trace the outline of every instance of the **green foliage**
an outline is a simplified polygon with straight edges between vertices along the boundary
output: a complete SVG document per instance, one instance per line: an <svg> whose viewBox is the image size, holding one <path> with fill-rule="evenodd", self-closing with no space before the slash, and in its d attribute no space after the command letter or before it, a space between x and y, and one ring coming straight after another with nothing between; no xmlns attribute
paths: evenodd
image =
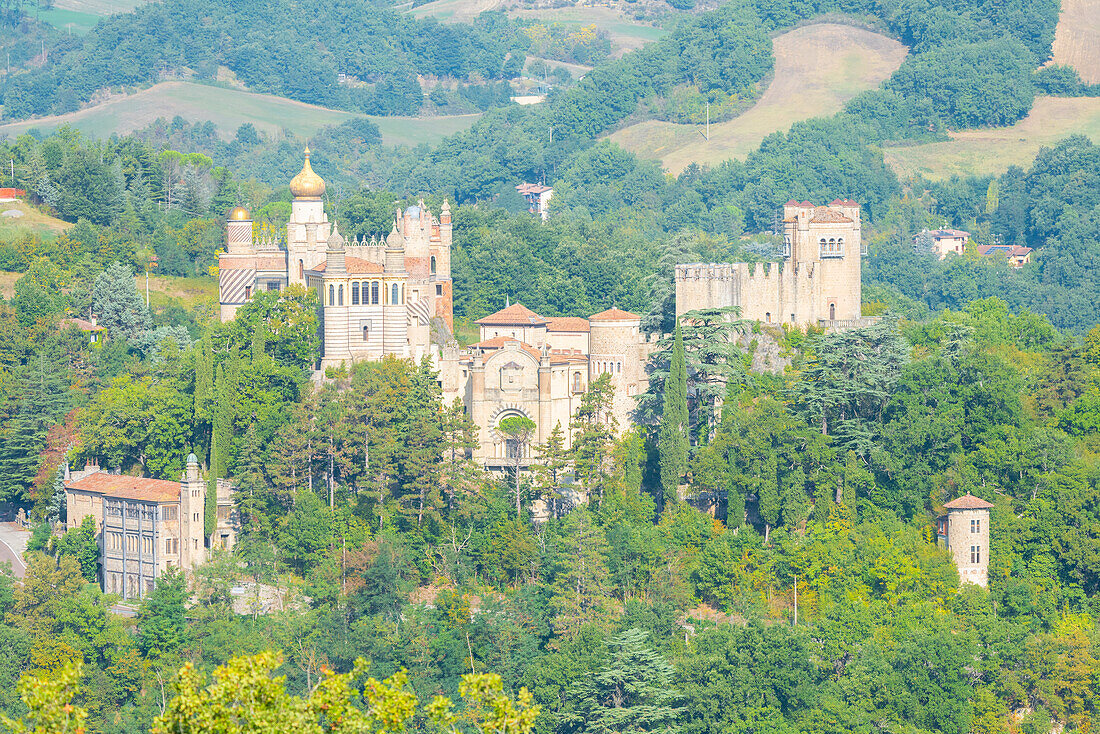
<svg viewBox="0 0 1100 734"><path fill-rule="evenodd" d="M175 567L171 567L158 577L153 592L143 601L139 617L139 647L146 656L160 658L174 654L188 639L185 615L185 606L188 599L187 581L182 571Z"/></svg>
<svg viewBox="0 0 1100 734"><path fill-rule="evenodd" d="M95 278L93 307L103 326L110 330L113 337L133 340L151 326L151 318L142 298L137 291L133 274L129 267L115 262Z"/></svg>
<svg viewBox="0 0 1100 734"><path fill-rule="evenodd" d="M668 376L664 382L664 398L658 442L660 457L661 485L665 502L677 502L681 478L686 470L688 445L687 373L682 328L678 320L674 332L674 340Z"/></svg>
<svg viewBox="0 0 1100 734"><path fill-rule="evenodd" d="M98 579L100 548L96 535L96 521L91 515L85 517L80 526L66 532L57 542L56 550L58 555L67 555L75 558L80 567L84 579L91 583L96 583Z"/></svg>
<svg viewBox="0 0 1100 734"><path fill-rule="evenodd" d="M642 732L674 730L676 721L683 714L683 709L675 705L679 695L672 687L673 667L660 655L646 645L647 634L643 629L633 628L608 638L610 653L602 669L593 677L581 680L575 694L578 699L578 715L572 723L583 732Z"/></svg>
<svg viewBox="0 0 1100 734"><path fill-rule="evenodd" d="M84 708L72 705L72 699L80 692L81 664L75 663L66 666L50 677L39 677L25 676L20 679L18 688L20 696L29 713L19 721L0 714L0 720L15 734L83 734L88 712Z"/></svg>

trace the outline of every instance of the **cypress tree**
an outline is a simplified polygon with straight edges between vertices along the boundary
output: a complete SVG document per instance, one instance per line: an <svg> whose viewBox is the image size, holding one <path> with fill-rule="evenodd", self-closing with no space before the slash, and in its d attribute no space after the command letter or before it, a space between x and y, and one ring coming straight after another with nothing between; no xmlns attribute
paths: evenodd
<svg viewBox="0 0 1100 734"><path fill-rule="evenodd" d="M204 529L207 536L212 535L216 526L216 479L227 477L233 433L237 395L238 367L238 357L235 351L225 363L217 366L215 383L210 458L210 467L204 518Z"/></svg>
<svg viewBox="0 0 1100 734"><path fill-rule="evenodd" d="M679 484L687 466L688 448L688 438L687 375L684 345L681 327L677 319L674 332L674 342L669 373L664 385L663 410L658 439L660 477L666 503L676 501Z"/></svg>
<svg viewBox="0 0 1100 734"><path fill-rule="evenodd" d="M768 542L771 528L777 524L780 516L781 504L779 492L777 468L777 461L774 453L769 453L763 462L763 469L758 492L759 505L758 509L760 517L765 523L765 544Z"/></svg>

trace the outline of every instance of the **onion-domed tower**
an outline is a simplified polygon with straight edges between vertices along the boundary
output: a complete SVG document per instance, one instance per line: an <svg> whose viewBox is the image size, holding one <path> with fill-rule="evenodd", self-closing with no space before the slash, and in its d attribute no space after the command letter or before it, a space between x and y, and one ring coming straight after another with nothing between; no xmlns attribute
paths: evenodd
<svg viewBox="0 0 1100 734"><path fill-rule="evenodd" d="M312 169L308 146L304 151L303 169L290 181L290 189L293 196L291 216L287 226L288 278L290 283L306 284L305 272L324 262L327 242L331 232L331 227L324 210L323 196L326 189L325 181Z"/></svg>

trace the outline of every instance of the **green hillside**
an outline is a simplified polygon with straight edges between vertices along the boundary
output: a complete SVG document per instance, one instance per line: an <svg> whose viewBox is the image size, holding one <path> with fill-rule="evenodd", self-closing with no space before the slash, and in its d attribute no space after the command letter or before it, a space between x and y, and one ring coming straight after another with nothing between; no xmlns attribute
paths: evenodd
<svg viewBox="0 0 1100 734"><path fill-rule="evenodd" d="M918 174L933 179L944 179L954 175L999 175L1012 165L1027 167L1035 157L1041 146L1049 146L1070 135L1082 134L1100 143L1100 98L1072 98L1038 97L1028 116L1013 126L963 131L950 134L952 140L905 147L892 147L885 150L885 160L902 178Z"/></svg>
<svg viewBox="0 0 1100 734"><path fill-rule="evenodd" d="M213 121L224 136L230 136L241 124L252 123L261 131L273 134L285 129L301 137L310 137L324 126L337 124L360 115L303 103L276 96L185 82L163 82L143 91L68 114L0 125L0 136L15 136L33 128L47 133L67 124L95 137L105 137L115 133L123 134L144 128L159 118L172 118L178 115L191 122ZM379 126L385 142L389 144L415 144L438 141L445 136L468 127L477 119L475 115L435 118L371 117Z"/></svg>
<svg viewBox="0 0 1100 734"><path fill-rule="evenodd" d="M800 120L833 114L860 91L876 87L899 67L907 53L903 45L880 34L850 26L829 23L805 26L774 38L775 71L772 83L753 107L732 120L711 125L709 140L704 138L705 126L673 123L651 120L632 125L612 134L609 139L640 156L660 160L667 170L676 174L691 163L714 164L730 158L742 158L758 146L763 138Z"/></svg>

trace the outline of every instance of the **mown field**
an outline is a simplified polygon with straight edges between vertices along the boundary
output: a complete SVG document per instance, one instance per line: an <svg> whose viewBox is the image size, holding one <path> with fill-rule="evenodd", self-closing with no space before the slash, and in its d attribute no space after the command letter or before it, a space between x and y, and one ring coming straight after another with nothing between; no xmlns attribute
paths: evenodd
<svg viewBox="0 0 1100 734"><path fill-rule="evenodd" d="M192 122L213 121L223 136L230 137L242 123L250 122L270 135L286 129L301 137L310 137L323 126L336 124L356 116L352 113L299 102L276 96L186 82L163 82L143 91L68 114L0 125L0 136L14 136L34 128L46 133L67 124L95 137L106 137L114 133L123 134L146 127L158 118L172 118L178 115ZM438 118L370 117L378 124L386 144L415 144L433 142L473 124L476 114Z"/></svg>
<svg viewBox="0 0 1100 734"><path fill-rule="evenodd" d="M52 239L72 225L43 213L38 210L19 201L12 202L0 202L0 241L10 242L19 238L22 234L29 232L43 239ZM22 216L14 216L10 213L19 211Z"/></svg>
<svg viewBox="0 0 1100 734"><path fill-rule="evenodd" d="M1050 145L1072 134L1083 134L1100 143L1100 99L1038 97L1028 117L1010 127L963 131L951 134L951 140L908 147L888 148L884 151L886 162L903 178L919 173L930 179L948 178L952 175L994 175L1002 173L1011 165L1028 166L1042 145Z"/></svg>
<svg viewBox="0 0 1100 734"><path fill-rule="evenodd" d="M1075 67L1082 79L1091 83L1100 83L1100 0L1061 0L1061 12L1052 51L1054 63L1066 64Z"/></svg>
<svg viewBox="0 0 1100 734"><path fill-rule="evenodd" d="M678 173L692 162L712 165L731 158L743 158L772 132L788 129L793 122L838 112L845 102L864 90L876 87L899 67L908 52L905 46L880 34L856 27L832 23L821 23L802 27L775 37L773 48L776 60L774 79L756 104L746 112L732 120L711 125L709 140L704 138L705 126L646 121L629 126L612 134L610 138L625 148L645 157L660 160L668 171Z"/></svg>

